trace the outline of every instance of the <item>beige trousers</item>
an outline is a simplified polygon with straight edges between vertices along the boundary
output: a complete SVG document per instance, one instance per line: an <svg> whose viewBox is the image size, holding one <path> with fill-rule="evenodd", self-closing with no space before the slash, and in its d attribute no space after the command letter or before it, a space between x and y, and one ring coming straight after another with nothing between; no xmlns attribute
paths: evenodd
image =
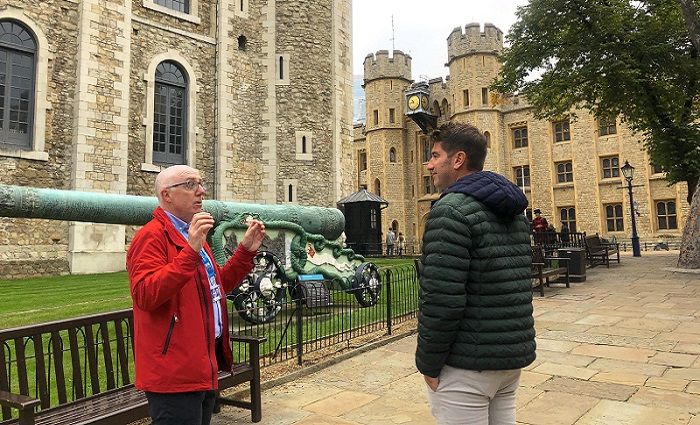
<svg viewBox="0 0 700 425"><path fill-rule="evenodd" d="M439 425L514 425L516 408L515 392L519 385L520 369L512 370L488 371L473 371L444 366L439 377L439 385L435 393L426 385L431 411Z"/></svg>

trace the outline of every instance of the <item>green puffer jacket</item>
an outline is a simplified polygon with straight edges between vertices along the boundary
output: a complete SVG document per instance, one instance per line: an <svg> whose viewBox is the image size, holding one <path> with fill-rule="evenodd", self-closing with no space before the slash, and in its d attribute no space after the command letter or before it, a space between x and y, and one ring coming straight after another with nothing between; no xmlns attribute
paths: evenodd
<svg viewBox="0 0 700 425"><path fill-rule="evenodd" d="M532 363L535 358L535 336L530 275L531 264L530 225L522 213L527 205L527 200L520 189L502 176L494 173L482 171L463 177L445 190L428 215L423 240L422 270L420 280L418 335L416 362L419 371L427 376L438 377L444 365L470 370L496 370L519 369Z"/></svg>

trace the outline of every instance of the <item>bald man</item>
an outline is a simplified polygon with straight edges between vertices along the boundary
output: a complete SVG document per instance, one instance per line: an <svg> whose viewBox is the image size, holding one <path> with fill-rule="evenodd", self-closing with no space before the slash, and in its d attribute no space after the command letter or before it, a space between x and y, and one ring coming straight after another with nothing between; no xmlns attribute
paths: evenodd
<svg viewBox="0 0 700 425"><path fill-rule="evenodd" d="M235 288L253 267L253 258L265 235L264 225L259 221L253 220L233 255L222 268L218 266L206 241L206 235L213 228L214 220L210 214L202 211L202 203L206 192L205 185L198 170L185 165L175 165L164 170L156 177L156 191L160 206L153 211L153 219L136 234L127 255L127 266L133 303L136 387L145 392L149 403L149 411L155 425L209 425L212 415L218 383L218 370L231 370L232 357L228 328L225 294Z"/></svg>

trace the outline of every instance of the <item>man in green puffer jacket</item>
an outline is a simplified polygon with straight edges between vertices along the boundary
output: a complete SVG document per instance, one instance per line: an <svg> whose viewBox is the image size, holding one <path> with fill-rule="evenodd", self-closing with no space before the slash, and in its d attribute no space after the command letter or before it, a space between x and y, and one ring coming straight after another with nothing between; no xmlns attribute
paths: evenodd
<svg viewBox="0 0 700 425"><path fill-rule="evenodd" d="M519 384L520 370L535 360L535 336L530 275L531 263L530 226L523 212L529 204L521 189L501 175L482 170L487 151L487 140L474 126L447 122L431 135L433 146L428 166L435 186L443 190L441 198L432 207L425 225L420 283L417 351L415 364L426 380L432 412L440 424L515 424L515 392Z"/></svg>

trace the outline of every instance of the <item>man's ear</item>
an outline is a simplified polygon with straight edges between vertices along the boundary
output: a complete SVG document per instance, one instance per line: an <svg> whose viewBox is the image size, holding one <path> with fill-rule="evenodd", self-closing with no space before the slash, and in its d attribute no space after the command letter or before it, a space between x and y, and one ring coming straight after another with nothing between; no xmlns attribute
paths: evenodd
<svg viewBox="0 0 700 425"><path fill-rule="evenodd" d="M466 163L467 157L465 152L463 151L458 151L454 156L453 168L456 170L466 165Z"/></svg>
<svg viewBox="0 0 700 425"><path fill-rule="evenodd" d="M168 189L162 189L160 193L160 199L164 202L169 202L171 199L170 193Z"/></svg>

